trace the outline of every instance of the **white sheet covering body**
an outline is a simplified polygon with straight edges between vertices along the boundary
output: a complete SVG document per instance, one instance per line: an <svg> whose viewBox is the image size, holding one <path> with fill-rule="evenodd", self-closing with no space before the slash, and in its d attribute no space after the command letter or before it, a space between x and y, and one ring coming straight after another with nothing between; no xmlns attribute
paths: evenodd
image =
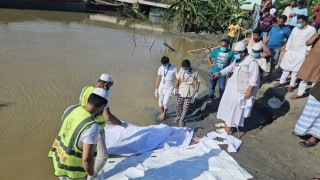
<svg viewBox="0 0 320 180"><path fill-rule="evenodd" d="M149 152L156 150L159 151L181 146L184 147L189 145L193 136L193 129L189 128L171 127L164 124L147 126L141 127L130 124L127 128L119 126L106 125L105 129L106 143L107 148L109 154L125 156Z"/></svg>
<svg viewBox="0 0 320 180"><path fill-rule="evenodd" d="M206 137L201 139L200 143L185 147L175 148L160 152L148 153L142 154L135 156L131 156L127 158L109 158L103 170L99 175L99 179L119 180L138 179L169 180L178 180L176 179L188 180L192 179L199 180L218 180L225 179L240 180L254 178L244 169L227 153L219 148L219 147L211 138Z"/></svg>

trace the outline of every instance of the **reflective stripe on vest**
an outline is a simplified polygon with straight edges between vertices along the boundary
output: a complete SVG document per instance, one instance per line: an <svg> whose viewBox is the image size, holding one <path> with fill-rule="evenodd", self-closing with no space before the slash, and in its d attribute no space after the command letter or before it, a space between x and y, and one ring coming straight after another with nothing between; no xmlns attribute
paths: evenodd
<svg viewBox="0 0 320 180"><path fill-rule="evenodd" d="M62 125L60 130L53 144L48 156L52 158L56 176L66 176L72 179L77 179L83 178L87 176L87 174L84 169L82 163L82 150L78 148L77 143L78 145L78 140L83 130L87 127L95 123L96 122L89 112L86 111L83 107L78 105L79 106L73 106L68 109L63 116L62 121Z"/></svg>
<svg viewBox="0 0 320 180"><path fill-rule="evenodd" d="M84 106L88 103L88 99L90 95L93 91L96 88L93 86L87 86L85 87L84 87L81 93L80 98L81 96L80 102L81 100L81 105ZM104 129L105 125L105 119L102 114L98 114L100 115L95 116L95 120L99 125L100 130L103 129Z"/></svg>

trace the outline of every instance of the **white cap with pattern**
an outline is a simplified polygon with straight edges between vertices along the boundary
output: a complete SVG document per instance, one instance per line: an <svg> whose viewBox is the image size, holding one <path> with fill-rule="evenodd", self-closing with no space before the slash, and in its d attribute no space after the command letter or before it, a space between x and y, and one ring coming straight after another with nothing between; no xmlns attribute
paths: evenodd
<svg viewBox="0 0 320 180"><path fill-rule="evenodd" d="M105 99L108 99L109 94L105 89L101 88L95 88L92 93L97 95Z"/></svg>
<svg viewBox="0 0 320 180"><path fill-rule="evenodd" d="M113 76L109 74L101 74L100 78L98 79L108 82L113 82Z"/></svg>
<svg viewBox="0 0 320 180"><path fill-rule="evenodd" d="M244 51L246 48L245 44L243 43L245 42L240 41L235 45L234 50L237 51Z"/></svg>

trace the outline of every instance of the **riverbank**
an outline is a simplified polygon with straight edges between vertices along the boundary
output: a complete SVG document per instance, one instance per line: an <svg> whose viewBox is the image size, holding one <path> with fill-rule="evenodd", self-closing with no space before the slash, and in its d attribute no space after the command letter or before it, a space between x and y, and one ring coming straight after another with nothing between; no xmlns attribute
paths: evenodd
<svg viewBox="0 0 320 180"><path fill-rule="evenodd" d="M319 164L320 150L320 145L312 148L303 148L298 143L301 139L291 133L307 101L307 97L295 100L289 99L296 91L287 94L285 89L272 88L275 82L262 85L257 95L257 99L254 106L251 117L246 119L244 127L240 129L240 139L244 142L237 153L230 154L236 159L236 161L257 179L273 179L277 180L282 179L310 179L314 177L320 177L320 168ZM211 106L206 105L207 96L207 90L203 88L200 97L190 108L189 114L186 118L186 126L191 127L196 129L198 135L206 135L207 133L215 130L214 123L222 122L216 118L220 98L216 98ZM274 96L287 100L280 109L273 110L267 105L267 101ZM198 66L203 77L207 77L209 72L205 62L198 62ZM177 125L171 122L174 117L174 113L171 109L169 113L169 117L164 124ZM281 72L279 71L274 75L280 77ZM233 132L233 136L237 137L237 132ZM207 78L202 81L207 81Z"/></svg>

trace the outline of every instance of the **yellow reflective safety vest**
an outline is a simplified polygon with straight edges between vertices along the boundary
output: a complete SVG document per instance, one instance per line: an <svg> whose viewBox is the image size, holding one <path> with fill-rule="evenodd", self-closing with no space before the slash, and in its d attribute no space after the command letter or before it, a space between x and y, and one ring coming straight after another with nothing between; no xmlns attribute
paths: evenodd
<svg viewBox="0 0 320 180"><path fill-rule="evenodd" d="M87 173L83 167L82 162L82 150L78 148L77 143L80 136L83 131L87 126L97 123L92 115L81 106L79 105L75 105L66 110L66 111L62 117L62 125L58 134L56 138L48 155L48 157L52 158L53 162L54 170L54 174L59 177L62 176L66 176L72 179L80 179L86 177Z"/></svg>
<svg viewBox="0 0 320 180"><path fill-rule="evenodd" d="M88 102L88 99L90 95L93 91L96 88L93 86L87 86L83 88L80 96L81 105L84 107ZM95 115L95 119L99 125L100 129L104 129L105 125L105 118L104 118L102 113L101 113L96 116Z"/></svg>

